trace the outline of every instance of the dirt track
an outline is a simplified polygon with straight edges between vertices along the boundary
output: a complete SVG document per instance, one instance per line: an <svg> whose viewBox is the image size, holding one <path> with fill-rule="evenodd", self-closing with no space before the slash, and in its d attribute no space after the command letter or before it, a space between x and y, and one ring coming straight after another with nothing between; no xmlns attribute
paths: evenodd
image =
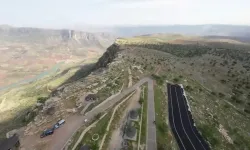
<svg viewBox="0 0 250 150"><path fill-rule="evenodd" d="M120 93L121 94L115 96L111 99L103 102L96 107L94 108L84 116L80 115L75 115L71 116L66 119L66 123L60 128L56 130L56 132L51 136L44 139L49 140L49 144L42 150L63 150L67 143L77 130L83 125L84 125L84 120L86 119L90 120L95 117L95 116L101 112L103 112L121 100L127 95L135 90L143 84L147 82L152 86L153 86L152 81L152 79L146 77L146 78L141 79L141 80L131 87L126 89ZM24 142L28 143L30 138L30 140L35 138L36 139L33 144L33 145L36 143L40 143L41 139L39 137L29 136L24 139ZM24 149L27 150L34 150L34 148L30 142L29 144L25 144ZM152 94L151 91L150 94ZM153 96L148 96L151 97Z"/></svg>

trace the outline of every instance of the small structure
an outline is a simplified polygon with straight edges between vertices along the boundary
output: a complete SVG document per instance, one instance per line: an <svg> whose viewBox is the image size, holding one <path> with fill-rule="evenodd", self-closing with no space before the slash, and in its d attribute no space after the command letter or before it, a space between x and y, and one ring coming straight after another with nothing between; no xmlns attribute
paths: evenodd
<svg viewBox="0 0 250 150"><path fill-rule="evenodd" d="M124 140L125 139L136 141L137 137L137 130L135 126L134 127L134 122L130 122L130 120L126 125L124 132L125 132L124 136Z"/></svg>
<svg viewBox="0 0 250 150"><path fill-rule="evenodd" d="M86 96L85 99L87 101L95 101L97 98L96 94L90 94Z"/></svg>
<svg viewBox="0 0 250 150"><path fill-rule="evenodd" d="M90 147L87 145L85 145L81 147L80 150L90 150Z"/></svg>
<svg viewBox="0 0 250 150"><path fill-rule="evenodd" d="M138 110L133 110L135 109L131 110L129 113L129 116L130 120L137 121L139 120L139 117Z"/></svg>
<svg viewBox="0 0 250 150"><path fill-rule="evenodd" d="M4 141L0 141L0 149L3 150L17 150L20 145L19 139L17 135L15 135L11 137L3 140Z"/></svg>

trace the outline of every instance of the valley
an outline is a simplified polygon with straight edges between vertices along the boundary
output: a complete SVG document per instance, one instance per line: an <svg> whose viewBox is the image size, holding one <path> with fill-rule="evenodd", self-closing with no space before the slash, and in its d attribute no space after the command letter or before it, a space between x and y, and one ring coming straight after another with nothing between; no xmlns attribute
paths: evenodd
<svg viewBox="0 0 250 150"><path fill-rule="evenodd" d="M13 28L15 27L1 28L0 26L0 50L1 54L5 54L0 56L0 86L2 90L8 85L19 82L23 79L28 80L36 76L40 76L40 73L50 69L54 66L56 66L62 69L75 63L78 63L82 61L86 58L96 58L100 57L107 47L115 41L115 37L105 33L88 33L79 31L69 30L55 30L49 29L27 28ZM60 67L58 66L60 63Z"/></svg>

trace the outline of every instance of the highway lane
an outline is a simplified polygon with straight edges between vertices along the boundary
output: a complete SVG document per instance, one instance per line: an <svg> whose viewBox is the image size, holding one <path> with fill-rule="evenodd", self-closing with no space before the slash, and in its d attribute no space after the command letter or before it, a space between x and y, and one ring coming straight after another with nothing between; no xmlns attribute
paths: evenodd
<svg viewBox="0 0 250 150"><path fill-rule="evenodd" d="M169 120L172 131L178 144L180 149L183 150L208 150L210 149L208 145L198 132L194 124L191 113L188 111L188 107L186 99L184 95L184 90L178 85L174 85L168 84L167 86L168 92L169 112Z"/></svg>
<svg viewBox="0 0 250 150"><path fill-rule="evenodd" d="M155 112L154 99L154 95L153 82L154 81L150 80L148 82L148 91L147 108L147 130L146 149L149 150L155 150L157 149L156 134L156 126L153 122L155 121Z"/></svg>
<svg viewBox="0 0 250 150"><path fill-rule="evenodd" d="M79 115L73 116L75 117L70 120L66 120L66 121L65 125L58 129L56 133L53 136L51 140L50 144L48 148L50 150L61 150L63 149L74 134L85 122L83 121L86 119L90 120L94 118L99 113L104 111L113 106L127 95L143 84L149 81L148 85L150 90L148 98L151 106L151 102L154 102L153 90L153 83L152 79L146 77L146 78L141 79L141 80L131 87L123 91L118 95L111 99L103 102L83 116ZM154 130L154 129L155 128L150 125L153 128L151 129L151 127L147 137L147 141L151 143L153 145L156 145L156 138L154 134L155 133L150 130ZM152 117L156 117L154 115L150 115L150 120L152 120ZM154 113L152 109L148 109L150 110L150 112ZM70 124L66 122L68 122L73 122ZM150 144L146 144L150 146L152 146ZM150 150L152 149L147 149Z"/></svg>

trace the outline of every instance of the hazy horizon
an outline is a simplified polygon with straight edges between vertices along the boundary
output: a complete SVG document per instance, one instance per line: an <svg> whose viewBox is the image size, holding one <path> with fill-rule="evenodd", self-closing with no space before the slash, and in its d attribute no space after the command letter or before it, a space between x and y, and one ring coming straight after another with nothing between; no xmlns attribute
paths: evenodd
<svg viewBox="0 0 250 150"><path fill-rule="evenodd" d="M250 11L248 8L250 2L246 0L240 0L236 1L230 0L153 0L129 0L125 1L119 0L70 0L55 0L51 1L47 0L42 1L26 0L21 1L15 0L11 0L0 3L0 24L5 24L18 27L58 28L72 28L80 26L93 27L133 26L167 25L204 25L208 24L237 25L250 25Z"/></svg>

